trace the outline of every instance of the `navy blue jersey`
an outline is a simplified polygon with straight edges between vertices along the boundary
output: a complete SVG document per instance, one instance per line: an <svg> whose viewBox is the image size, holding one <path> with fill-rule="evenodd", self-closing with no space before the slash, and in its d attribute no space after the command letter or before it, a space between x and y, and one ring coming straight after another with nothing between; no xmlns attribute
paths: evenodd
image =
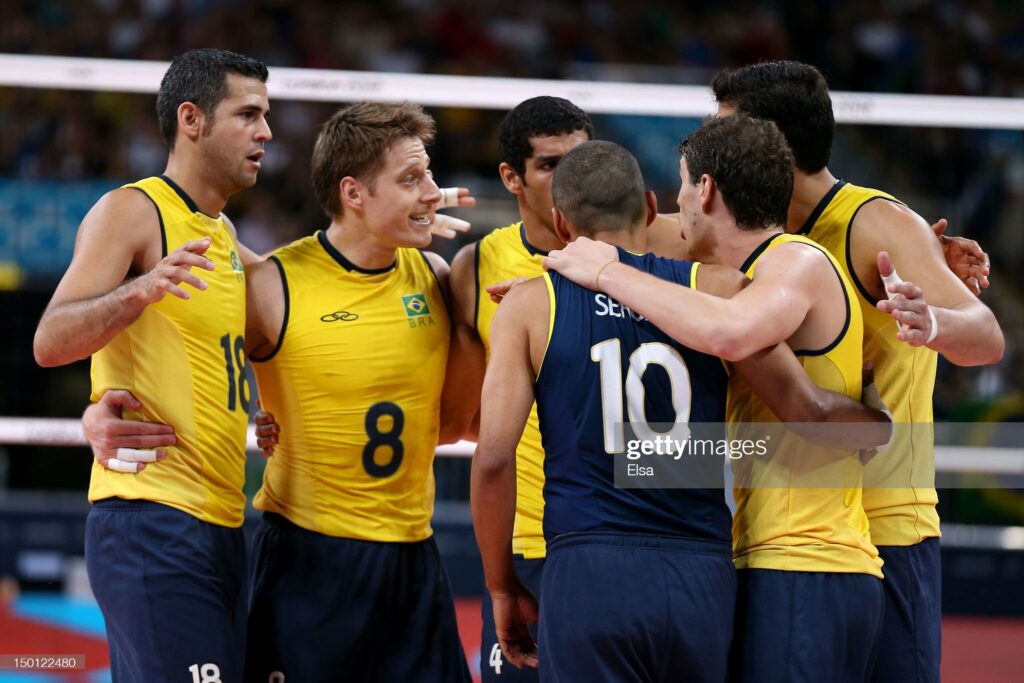
<svg viewBox="0 0 1024 683"><path fill-rule="evenodd" d="M678 469L691 469L691 482L719 488L616 488L614 477L614 460L625 456L635 439L651 439L665 433L676 437L687 423L724 423L727 376L721 360L678 344L648 321L604 294L587 290L552 272L547 276L553 314L550 338L536 385L538 411L544 451L544 531L547 541L569 532L598 531L637 533L729 540L731 520L721 489L722 459L712 456L679 460ZM621 262L664 279L689 287L698 264L629 253L619 249Z"/></svg>

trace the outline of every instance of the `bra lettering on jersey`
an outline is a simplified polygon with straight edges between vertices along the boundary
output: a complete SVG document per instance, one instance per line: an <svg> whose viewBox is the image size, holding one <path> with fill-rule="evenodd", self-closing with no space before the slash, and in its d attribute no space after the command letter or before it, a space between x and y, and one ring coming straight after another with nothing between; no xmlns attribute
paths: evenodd
<svg viewBox="0 0 1024 683"><path fill-rule="evenodd" d="M645 320L643 316L631 310L629 307L622 304L604 294L595 294L594 299L596 306L595 315L605 317L614 317L624 319L628 317L635 321L639 322Z"/></svg>
<svg viewBox="0 0 1024 683"><path fill-rule="evenodd" d="M437 325L431 313L426 297L422 292L408 295L401 297L410 328L414 329L418 327L427 327Z"/></svg>

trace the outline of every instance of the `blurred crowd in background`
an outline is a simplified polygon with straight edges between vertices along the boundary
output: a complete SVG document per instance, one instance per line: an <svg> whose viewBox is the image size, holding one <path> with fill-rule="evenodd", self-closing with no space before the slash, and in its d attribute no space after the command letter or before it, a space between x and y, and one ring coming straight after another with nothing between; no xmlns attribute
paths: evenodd
<svg viewBox="0 0 1024 683"><path fill-rule="evenodd" d="M1024 17L1019 0L867 0L861 2L756 0L733 3L620 2L590 0L513 3L490 0L379 0L372 3L323 0L7 0L0 25L0 53L163 60L196 46L224 47L258 57L272 66L542 78L563 78L706 85L719 69L769 59L798 59L820 67L835 90L983 96L1024 97ZM936 395L936 419L1024 419L1024 135L1024 131L839 126L831 168L838 177L893 192L930 220L949 217L953 232L978 239L993 257L993 285L983 298L995 309L1007 334L1007 357L995 368L964 370L942 363ZM162 171L166 151L156 125L153 95L0 88L0 181L62 181L46 191L99 180L111 185ZM257 187L237 197L228 208L243 241L262 252L327 225L310 190L308 162L317 127L337 106L274 101L270 118L274 133ZM497 129L502 111L434 108L440 132L430 155L440 184L469 186L481 200L481 210L470 214L476 237L515 218L515 205L497 180ZM700 121L651 117L595 116L598 136L618 140L636 152L664 211L675 211L677 142ZM20 281L22 289L50 292L62 268L46 277ZM459 245L439 245L447 257Z"/></svg>

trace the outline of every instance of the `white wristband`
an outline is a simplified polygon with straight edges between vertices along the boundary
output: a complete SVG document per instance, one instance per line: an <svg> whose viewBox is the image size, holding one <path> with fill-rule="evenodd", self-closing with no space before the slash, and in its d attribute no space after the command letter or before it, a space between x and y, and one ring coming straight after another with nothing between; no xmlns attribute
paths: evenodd
<svg viewBox="0 0 1024 683"><path fill-rule="evenodd" d="M938 325L936 317L934 311L933 307L929 305L928 310L931 321L931 331L928 337L925 341L925 345L930 343L936 338L938 331Z"/></svg>

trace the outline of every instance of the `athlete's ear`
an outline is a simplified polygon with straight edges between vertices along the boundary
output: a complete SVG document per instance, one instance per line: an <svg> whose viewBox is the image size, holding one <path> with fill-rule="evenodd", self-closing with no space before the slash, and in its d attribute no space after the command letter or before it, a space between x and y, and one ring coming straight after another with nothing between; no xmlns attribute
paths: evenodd
<svg viewBox="0 0 1024 683"><path fill-rule="evenodd" d="M186 135L187 138L194 140L201 136L206 117L204 111L191 102L187 101L179 105L177 112L177 116L178 130Z"/></svg>
<svg viewBox="0 0 1024 683"><path fill-rule="evenodd" d="M657 199L655 193L649 190L645 192L645 197L647 208L647 214L645 227L649 227L654 222L658 215L657 204Z"/></svg>
<svg viewBox="0 0 1024 683"><path fill-rule="evenodd" d="M523 185L521 177L518 172L514 169L506 162L502 162L499 166L499 173L503 183L509 192L517 196L521 194Z"/></svg>
<svg viewBox="0 0 1024 683"><path fill-rule="evenodd" d="M704 174L701 178L700 183L701 184L699 197L700 201L700 208L703 214L710 214L718 192L715 180L709 174Z"/></svg>
<svg viewBox="0 0 1024 683"><path fill-rule="evenodd" d="M363 205L362 193L363 189L360 182L352 176L346 176L339 183L340 198L343 206L361 209Z"/></svg>
<svg viewBox="0 0 1024 683"><path fill-rule="evenodd" d="M570 229L570 224L568 220L557 207L552 207L553 226L556 237L564 244L568 244L573 238Z"/></svg>

